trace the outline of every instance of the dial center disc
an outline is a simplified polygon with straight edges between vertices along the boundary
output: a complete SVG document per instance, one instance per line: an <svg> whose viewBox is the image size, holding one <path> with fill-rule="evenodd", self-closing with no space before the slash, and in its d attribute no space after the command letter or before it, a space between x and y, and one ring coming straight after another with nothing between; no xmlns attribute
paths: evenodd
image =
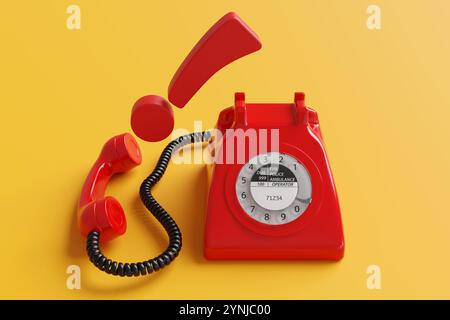
<svg viewBox="0 0 450 320"><path fill-rule="evenodd" d="M297 219L305 212L312 200L312 185L310 176L305 166L294 157L284 153L273 152L258 155L253 158L242 167L236 179L236 197L241 207L246 214L253 219L261 223L271 225L281 225L289 223Z"/></svg>
<svg viewBox="0 0 450 320"><path fill-rule="evenodd" d="M290 206L295 199L298 192L298 182L293 172L283 165L279 164L268 164L259 168L252 176L250 184L250 191L255 202L263 208L269 210L282 210Z"/></svg>

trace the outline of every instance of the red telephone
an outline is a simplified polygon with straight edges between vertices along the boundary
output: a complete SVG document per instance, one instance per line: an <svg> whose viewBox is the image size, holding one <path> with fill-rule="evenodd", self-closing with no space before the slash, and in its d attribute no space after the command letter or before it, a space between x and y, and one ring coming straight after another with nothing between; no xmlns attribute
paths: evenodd
<svg viewBox="0 0 450 320"><path fill-rule="evenodd" d="M214 153L216 158L212 181L210 187L205 230L205 256L210 259L324 259L337 260L343 258L344 248L343 233L338 200L331 171L324 147L317 114L313 109L306 107L303 93L296 93L294 103L278 104L247 104L243 93L236 93L235 98L235 107L223 110L219 117L217 126L221 131L222 140L216 142ZM251 135L245 134L253 129L256 133L254 141L249 142L260 146L266 143L258 133L264 130L268 142L280 139L275 153L273 146L261 148L250 148L247 140L244 155L235 140L243 141ZM272 132L274 128L277 136L271 137Z"/></svg>
<svg viewBox="0 0 450 320"><path fill-rule="evenodd" d="M181 232L175 221L151 194L152 187L162 178L173 152L190 143L209 141L214 163L209 193L205 231L204 254L209 259L342 259L344 251L344 240L338 200L330 167L325 150L317 114L313 109L306 107L303 93L296 93L294 103L247 104L243 93L235 93L235 106L228 108L220 113L215 132L203 132L186 135L170 142L162 153L152 173L142 182L139 193L144 205L166 230L169 240L166 250L159 255L146 261L131 263L116 262L104 256L99 245L121 235L126 231L126 219L122 208L116 199L104 196L107 183L113 174L127 171L141 163L141 155L137 142L127 133L111 138L106 144L90 172L84 185L79 204L79 221L82 234L87 237L87 254L96 267L109 274L121 276L138 276L152 273L170 264L179 254L182 244ZM182 109L199 88L216 72L228 63L261 48L259 38L234 12L223 17L210 29L193 49L177 71L169 87L169 100ZM133 107L131 123L134 132L145 141L160 141L169 135L173 128L173 112L169 102L160 96L150 95L139 99Z"/></svg>

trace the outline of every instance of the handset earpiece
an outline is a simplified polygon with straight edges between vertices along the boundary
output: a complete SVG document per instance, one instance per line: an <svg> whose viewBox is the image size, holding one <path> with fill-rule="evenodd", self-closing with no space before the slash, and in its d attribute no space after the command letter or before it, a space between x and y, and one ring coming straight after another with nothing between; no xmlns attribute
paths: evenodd
<svg viewBox="0 0 450 320"><path fill-rule="evenodd" d="M97 231L101 236L102 242L109 241L125 233L127 224L123 208L115 198L105 195L106 188L109 181L114 174L126 172L130 170L141 163L142 159L141 153L138 144L131 134L126 133L112 137L106 142L98 158L91 169L87 177L83 187L79 203L79 224L82 235L86 236L92 231Z"/></svg>

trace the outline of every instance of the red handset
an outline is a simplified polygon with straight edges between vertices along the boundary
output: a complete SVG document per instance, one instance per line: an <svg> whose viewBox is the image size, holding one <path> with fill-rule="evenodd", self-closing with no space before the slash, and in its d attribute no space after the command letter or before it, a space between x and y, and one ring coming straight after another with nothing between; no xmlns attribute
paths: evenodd
<svg viewBox="0 0 450 320"><path fill-rule="evenodd" d="M91 169L87 177L82 190L79 205L79 224L82 235L86 236L92 231L96 231L100 233L102 242L109 241L125 233L126 229L126 220L124 211L119 202L114 198L110 196L105 196L106 187L110 179L114 174L128 171L141 163L142 159L140 150L138 144L131 134L126 133L112 137L106 142L98 158Z"/></svg>
<svg viewBox="0 0 450 320"><path fill-rule="evenodd" d="M173 152L189 143L208 141L211 133L203 132L183 136L171 142L164 150L151 174L142 182L139 194L144 205L163 227L168 235L169 242L165 250L157 256L144 261L125 263L108 259L101 250L101 243L111 240L125 233L126 229L126 220L124 212L118 201L112 197L104 195L108 182L114 174L128 171L141 163L141 152L135 139L128 133L115 136L107 141L88 175L82 190L79 205L79 219L80 231L86 238L86 250L91 262L100 270L115 276L137 276L150 274L159 270L170 264L178 255L182 246L182 239L181 232L175 221L169 214L156 200L151 193L151 189L163 176Z"/></svg>

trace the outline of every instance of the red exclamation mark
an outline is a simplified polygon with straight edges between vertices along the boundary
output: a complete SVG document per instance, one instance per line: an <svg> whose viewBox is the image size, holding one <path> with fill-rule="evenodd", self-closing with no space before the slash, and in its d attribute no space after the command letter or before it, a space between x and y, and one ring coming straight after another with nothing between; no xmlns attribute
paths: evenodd
<svg viewBox="0 0 450 320"><path fill-rule="evenodd" d="M211 76L228 64L261 48L261 43L257 35L234 12L230 12L217 21L198 42L177 70L169 86L168 92L169 102L182 109ZM173 113L171 106L164 98L154 95L141 97L134 105L131 118L131 125L134 133L142 139L151 142L163 140L172 132L174 124Z"/></svg>

